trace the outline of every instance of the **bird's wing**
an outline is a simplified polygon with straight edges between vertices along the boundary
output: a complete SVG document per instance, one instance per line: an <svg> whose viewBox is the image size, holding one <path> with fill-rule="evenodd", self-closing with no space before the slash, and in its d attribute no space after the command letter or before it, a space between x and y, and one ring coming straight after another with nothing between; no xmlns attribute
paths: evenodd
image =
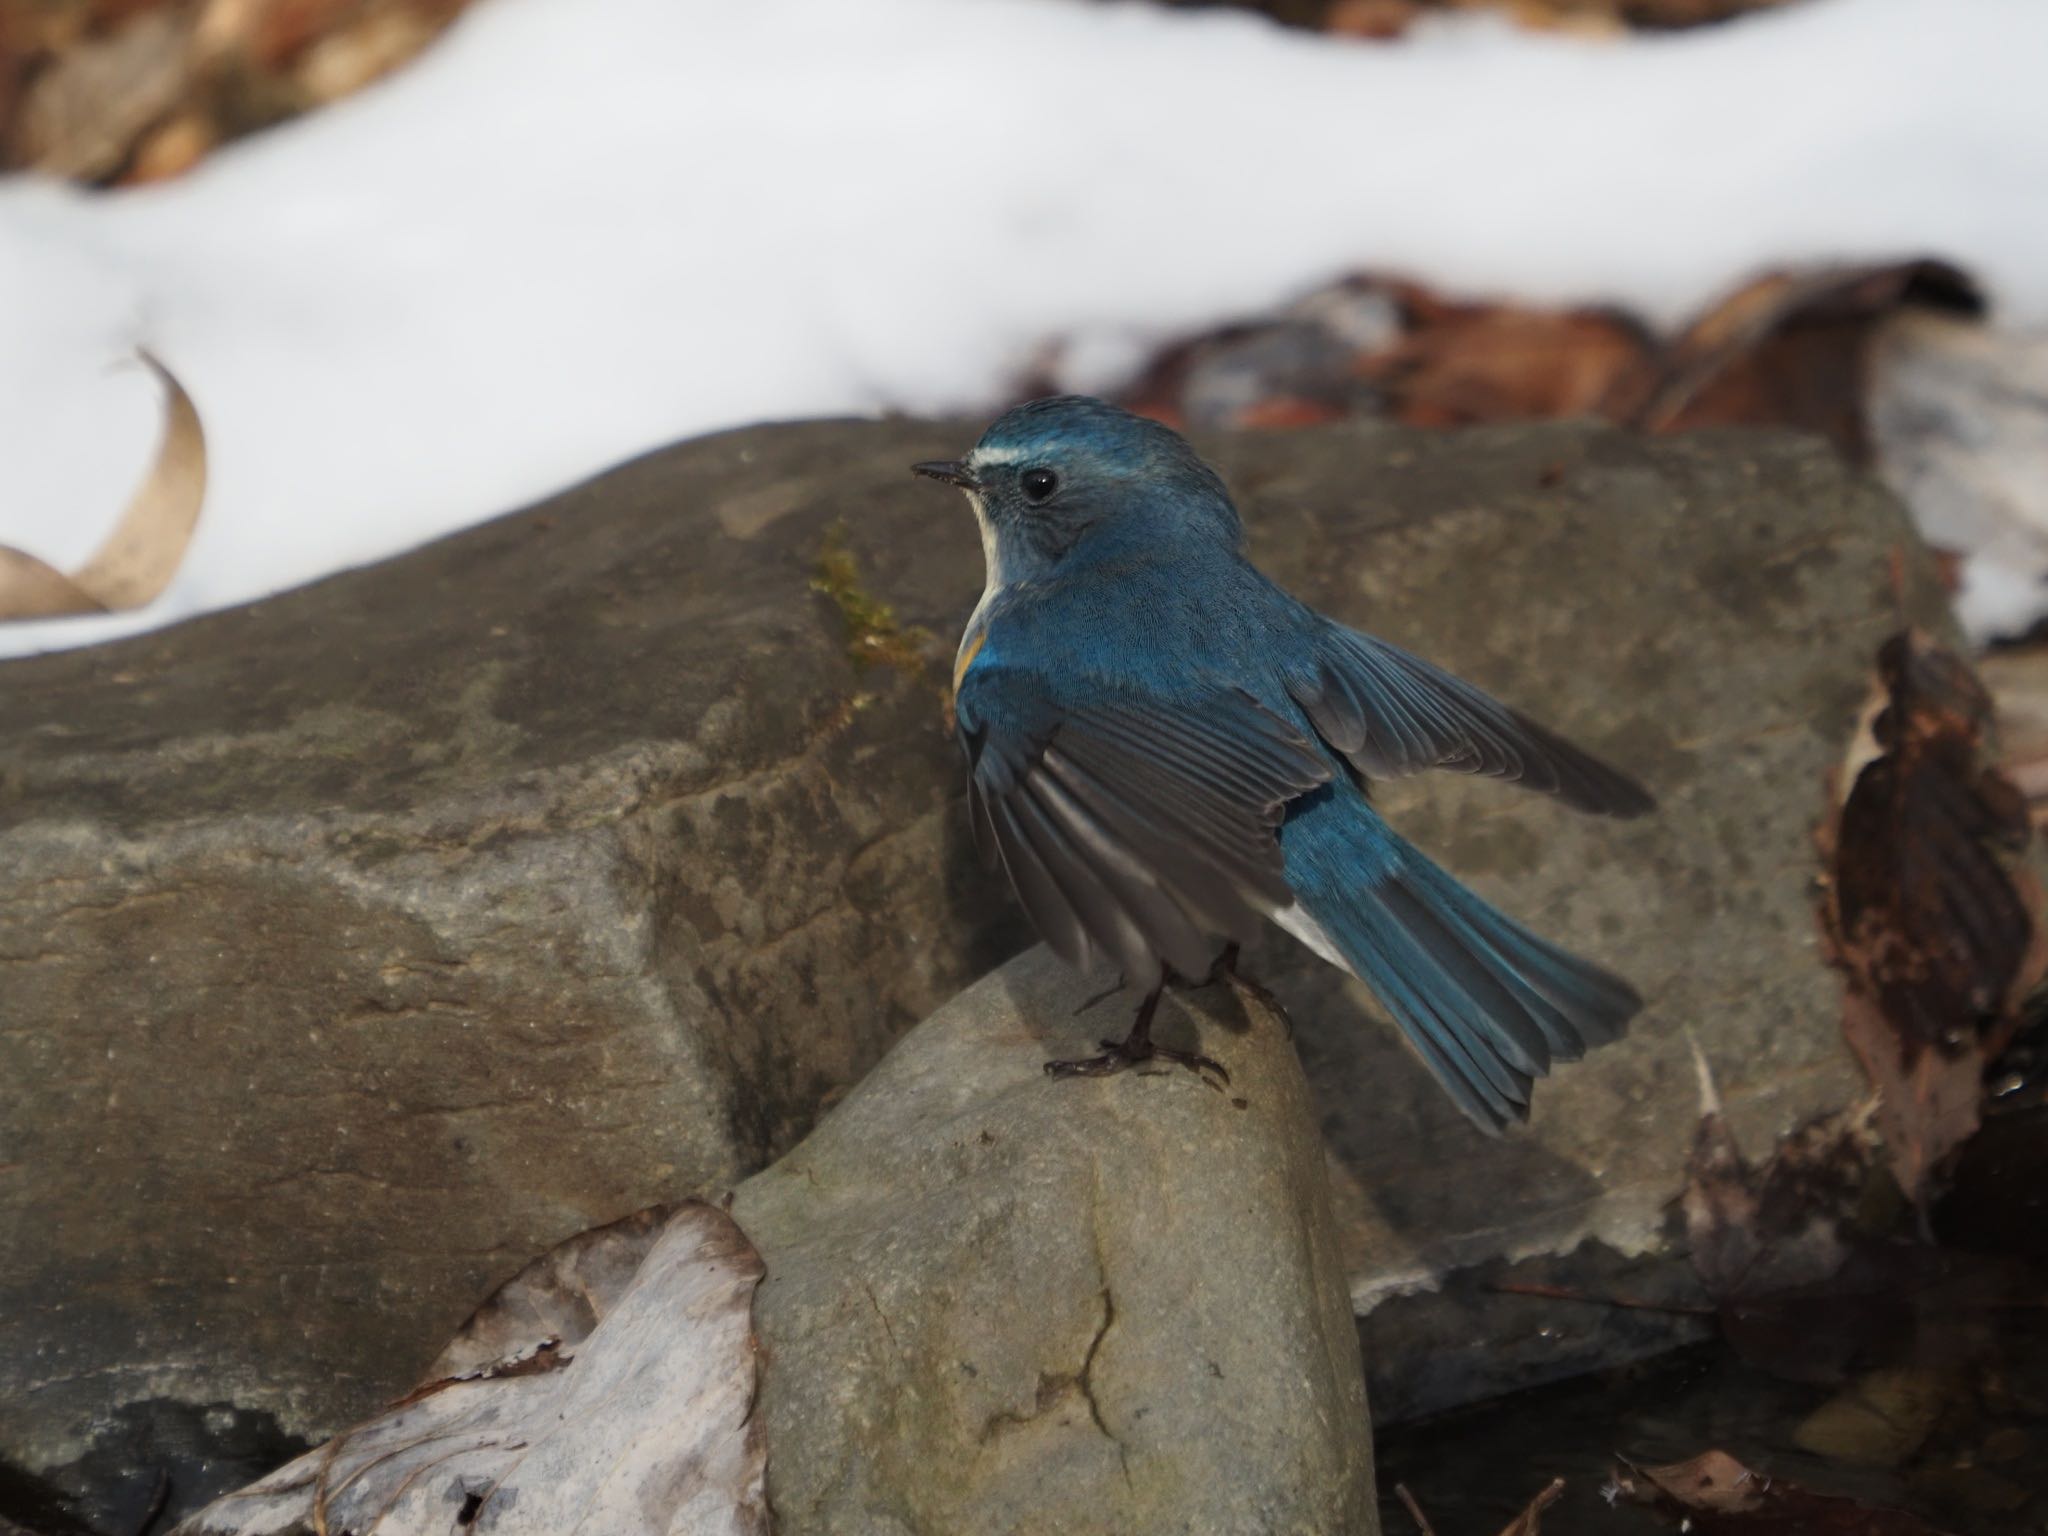
<svg viewBox="0 0 2048 1536"><path fill-rule="evenodd" d="M1100 953L1115 958L1127 977L1151 979L1162 961L1183 975L1200 975L1210 963L1211 936L1253 937L1259 922L1253 902L1283 906L1289 901L1276 834L1286 803L1333 776L1332 765L1305 734L1236 688L1171 700L1096 688L1084 706L1058 703L1032 672L989 666L969 674L956 699L961 738L969 759L971 814L993 839L1014 886L1042 937L1067 960L1084 968Z"/></svg>
<svg viewBox="0 0 2048 1536"><path fill-rule="evenodd" d="M1642 785L1472 686L1398 647L1331 623L1320 635L1312 670L1291 680L1289 689L1320 735L1368 778L1394 778L1434 768L1496 777L1556 796L1574 808L1597 814L1634 817L1654 808L1654 801Z"/></svg>

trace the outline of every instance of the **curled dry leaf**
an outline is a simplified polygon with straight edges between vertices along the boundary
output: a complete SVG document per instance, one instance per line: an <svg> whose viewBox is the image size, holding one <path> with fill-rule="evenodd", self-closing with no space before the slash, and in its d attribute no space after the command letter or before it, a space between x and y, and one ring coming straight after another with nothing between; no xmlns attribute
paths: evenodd
<svg viewBox="0 0 2048 1536"><path fill-rule="evenodd" d="M1644 1468L1623 1462L1613 1481L1620 1494L1652 1507L1694 1536L1944 1536L1935 1528L1905 1511L1868 1506L1851 1499L1825 1496L1755 1472L1724 1451L1711 1450L1684 1462Z"/></svg>
<svg viewBox="0 0 2048 1536"><path fill-rule="evenodd" d="M163 364L145 351L140 358L164 386L166 406L165 430L153 466L114 529L83 565L67 577L33 555L0 545L0 621L133 609L147 605L163 592L182 562L204 501L208 458L202 424L190 396Z"/></svg>
<svg viewBox="0 0 2048 1536"><path fill-rule="evenodd" d="M501 1536L557 1536L572 1529L628 1536L766 1536L765 1445L753 1409L758 1377L751 1301L764 1272L759 1255L729 1214L693 1201L666 1215L650 1211L570 1240L516 1277L474 1316L435 1365L443 1373L385 1412L188 1519L173 1536L270 1536L313 1530L367 1536L427 1536L468 1528Z"/></svg>
<svg viewBox="0 0 2048 1536"><path fill-rule="evenodd" d="M103 611L103 606L71 578L31 554L0 545L0 621L53 617Z"/></svg>
<svg viewBox="0 0 2048 1536"><path fill-rule="evenodd" d="M1937 1165L1978 1128L1984 1065L2012 1038L2021 998L2043 975L2039 890L2014 864L2032 834L2025 804L2015 787L1981 760L1992 703L1965 663L1915 631L1887 640L1879 655L1880 702L1870 730L1876 753L1862 763L1821 845L1828 875L1823 917L1833 962L1847 975L1844 1032L1879 1094L1878 1126L1900 1187L1924 1206Z"/></svg>

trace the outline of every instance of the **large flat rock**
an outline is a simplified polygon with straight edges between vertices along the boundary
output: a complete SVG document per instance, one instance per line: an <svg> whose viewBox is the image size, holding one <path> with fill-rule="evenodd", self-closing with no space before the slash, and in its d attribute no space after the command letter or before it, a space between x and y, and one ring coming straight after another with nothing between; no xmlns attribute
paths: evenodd
<svg viewBox="0 0 2048 1536"><path fill-rule="evenodd" d="M0 666L0 1458L59 1468L157 1402L233 1405L281 1432L321 1435L409 1383L481 1293L549 1243L651 1201L722 1188L791 1145L906 1027L1027 939L1006 892L972 860L940 698L951 636L981 587L979 545L959 499L910 481L905 464L963 448L972 427L836 422L754 430L678 446L522 514L294 594L117 645ZM1469 675L1645 777L1665 807L1644 823L1589 822L1505 787L1435 775L1385 792L1396 821L1488 896L1633 977L1651 1005L1631 1039L1544 1085L1530 1131L1487 1142L1461 1121L1353 985L1279 949L1254 961L1290 1006L1329 1148L1339 1232L1360 1308L1456 1267L1598 1239L1625 1253L1652 1244L1694 1117L1688 1031L1714 1062L1735 1128L1752 1144L1855 1091L1811 917L1812 830L1880 637L1902 619L1890 576L1899 555L1906 615L1939 621L1933 573L1893 502L1808 442L1754 434L1645 443L1603 429L1545 426L1434 436L1360 425L1210 444L1241 497L1261 563L1309 599ZM873 597L936 637L873 645L841 622ZM859 574L813 590L835 524Z"/></svg>

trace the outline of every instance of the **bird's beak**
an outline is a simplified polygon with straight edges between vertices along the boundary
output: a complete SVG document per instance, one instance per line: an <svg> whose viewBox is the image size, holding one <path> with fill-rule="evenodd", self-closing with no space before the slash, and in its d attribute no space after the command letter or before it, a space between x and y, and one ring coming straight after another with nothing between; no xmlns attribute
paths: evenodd
<svg viewBox="0 0 2048 1536"><path fill-rule="evenodd" d="M962 489L971 491L980 489L980 483L970 472L965 464L959 461L925 461L910 465L912 473L940 481Z"/></svg>

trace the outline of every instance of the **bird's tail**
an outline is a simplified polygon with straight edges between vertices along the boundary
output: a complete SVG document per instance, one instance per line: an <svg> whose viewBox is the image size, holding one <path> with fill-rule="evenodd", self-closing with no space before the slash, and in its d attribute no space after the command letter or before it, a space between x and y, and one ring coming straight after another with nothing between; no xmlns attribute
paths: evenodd
<svg viewBox="0 0 2048 1536"><path fill-rule="evenodd" d="M1356 975L1368 984L1448 1093L1481 1127L1498 1134L1510 1119L1526 1119L1533 1082L1555 1063L1576 1060L1589 1049L1618 1038L1642 1001L1621 978L1546 941L1463 887L1375 818L1368 826L1353 822L1338 835L1372 838L1369 857L1289 857L1289 880L1302 907Z"/></svg>

